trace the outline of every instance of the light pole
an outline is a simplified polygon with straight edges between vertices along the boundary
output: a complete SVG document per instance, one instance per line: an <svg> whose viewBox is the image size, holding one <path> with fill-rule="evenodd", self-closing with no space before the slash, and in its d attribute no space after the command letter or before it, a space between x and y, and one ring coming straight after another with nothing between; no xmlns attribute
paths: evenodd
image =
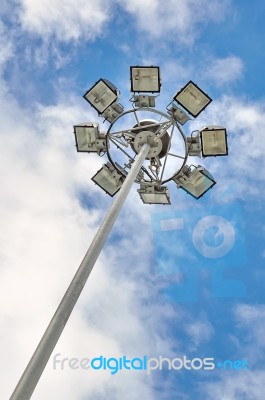
<svg viewBox="0 0 265 400"><path fill-rule="evenodd" d="M110 123L107 133L100 132L98 123L85 123L74 126L76 145L79 152L96 152L101 155L106 153L109 161L94 176L92 180L111 196L117 195L55 313L21 378L9 400L29 400L65 326L100 253L124 202L134 182L140 185L138 192L143 202L150 204L170 204L169 190L164 184L169 181L174 181L178 187L183 189L194 197L198 199L216 183L210 173L202 166L193 167L185 165L189 156L205 156L227 155L227 144L225 128L213 126L206 127L187 138L180 127L190 119L184 111L175 104L175 101L195 118L212 100L191 81L179 92L175 96L167 109L167 114L155 109L155 96L145 93L159 93L161 85L159 67L131 67L131 89L134 94L132 98L133 108L124 112L122 107L117 101L120 92L113 84L101 78L83 97ZM122 118L128 118L130 124L129 128L124 129ZM181 138L176 141L174 136L175 129ZM159 121L150 117L150 113L159 116ZM141 119L142 114L147 114L147 119ZM176 169L175 165L178 161L181 165ZM167 167L169 171L169 175L165 177ZM182 145L183 154L179 154ZM118 130L114 130L114 126L118 126ZM132 115L134 123L130 120Z"/></svg>

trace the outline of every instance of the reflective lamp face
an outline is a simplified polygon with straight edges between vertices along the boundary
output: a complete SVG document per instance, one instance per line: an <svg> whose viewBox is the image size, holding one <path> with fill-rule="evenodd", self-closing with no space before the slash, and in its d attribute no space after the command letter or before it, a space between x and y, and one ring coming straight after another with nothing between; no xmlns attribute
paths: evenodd
<svg viewBox="0 0 265 400"><path fill-rule="evenodd" d="M160 76L159 67L130 67L131 81L131 91L134 92L160 92L161 83L160 82Z"/></svg>
<svg viewBox="0 0 265 400"><path fill-rule="evenodd" d="M99 135L98 124L92 124L82 124L74 126L74 130L76 142L77 150L79 152L90 152L97 151L96 143L99 138Z"/></svg>
<svg viewBox="0 0 265 400"><path fill-rule="evenodd" d="M203 157L212 156L223 156L228 155L227 137L226 130L225 128L217 129L212 129L208 128L201 131L200 136L201 134L201 141L202 153Z"/></svg>
<svg viewBox="0 0 265 400"><path fill-rule="evenodd" d="M91 106L97 110L99 114L101 114L112 104L117 100L118 96L118 91L115 86L108 81L106 80L101 79L88 91L87 91L83 97L89 102Z"/></svg>
<svg viewBox="0 0 265 400"><path fill-rule="evenodd" d="M188 177L186 181L182 178L178 182L180 187L182 188L191 195L197 199L198 199L204 194L212 187L216 184L216 183L211 175L208 171L203 168L204 169L197 169L193 170L190 176L191 177Z"/></svg>
<svg viewBox="0 0 265 400"><path fill-rule="evenodd" d="M144 204L170 204L169 198L165 195L167 194L159 193L160 194L152 193L141 193L140 196Z"/></svg>
<svg viewBox="0 0 265 400"><path fill-rule="evenodd" d="M109 163L105 165L104 165L102 169L97 172L97 174L92 177L92 181L102 188L105 192L111 196L114 196L118 191L120 189L125 178L117 171L111 166L110 168Z"/></svg>
<svg viewBox="0 0 265 400"><path fill-rule="evenodd" d="M150 185L146 185L142 184L138 190L138 192L144 204L170 204L170 200L169 193L167 187L161 187L158 191L151 183Z"/></svg>
<svg viewBox="0 0 265 400"><path fill-rule="evenodd" d="M174 96L174 100L178 103L187 111L194 117L196 117L206 108L208 104L212 101L210 97L200 89L197 85L190 81L185 87Z"/></svg>

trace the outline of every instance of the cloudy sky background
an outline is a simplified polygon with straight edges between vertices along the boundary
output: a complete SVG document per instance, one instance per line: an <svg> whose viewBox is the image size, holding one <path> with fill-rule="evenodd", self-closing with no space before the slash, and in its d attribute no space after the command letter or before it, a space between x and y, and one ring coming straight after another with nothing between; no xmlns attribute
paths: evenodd
<svg viewBox="0 0 265 400"><path fill-rule="evenodd" d="M162 399L257 400L264 398L265 385L264 352L265 346L264 265L265 251L264 205L265 148L264 17L265 5L261 1L231 0L169 0L165 2L157 0L62 0L2 0L0 8L0 86L1 142L0 251L1 397L8 398L14 388L112 201L90 179L101 166L103 160L96 156L76 153L72 125L85 121L98 121L97 115L81 97L100 77L108 78L122 90L121 103L129 105L129 65L160 65L163 88L157 108L163 108L179 88L192 79L215 100L195 121L185 125L185 133L208 124L227 126L230 157L200 161L212 172L218 183L199 203L170 186L172 206L143 206L134 187L119 218L54 352L66 357L121 356L213 357L217 360L244 359L249 362L249 371L159 371L148 376L141 372L121 372L113 376L108 371L54 370L51 359L32 397L37 400L58 399L134 400L140 397L150 400ZM245 263L227 271L229 279L240 280L246 291L242 295L217 296L212 289L212 269L202 267L196 278L197 295L190 301L177 301L178 281L173 286L168 300L164 290L175 275L172 269L163 277L156 270L158 253L155 248L163 240L153 228L152 222L168 211L187 217L187 210L199 209L198 216L206 207L235 209L240 206L242 222L240 234L244 239ZM190 244L176 241L176 251L170 255L177 272L182 264L185 271L196 267L193 263L181 264L183 249Z"/></svg>

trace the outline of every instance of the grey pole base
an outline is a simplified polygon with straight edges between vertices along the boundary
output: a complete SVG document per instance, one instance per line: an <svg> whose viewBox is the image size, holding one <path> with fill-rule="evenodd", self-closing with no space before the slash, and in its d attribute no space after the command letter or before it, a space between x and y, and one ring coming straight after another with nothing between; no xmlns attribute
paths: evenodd
<svg viewBox="0 0 265 400"><path fill-rule="evenodd" d="M36 386L49 359L78 299L109 234L123 204L136 178L150 148L150 144L144 144L136 158L123 184L105 218L88 250L53 317L27 366L10 399L11 400L29 400Z"/></svg>

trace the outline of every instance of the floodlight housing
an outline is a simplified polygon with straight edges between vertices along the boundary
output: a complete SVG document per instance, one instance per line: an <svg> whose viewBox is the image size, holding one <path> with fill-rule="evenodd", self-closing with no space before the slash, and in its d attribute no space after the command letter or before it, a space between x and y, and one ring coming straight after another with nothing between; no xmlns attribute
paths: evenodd
<svg viewBox="0 0 265 400"><path fill-rule="evenodd" d="M91 178L93 182L103 189L104 191L112 197L118 192L122 185L125 179L125 177L109 162L105 163L102 168Z"/></svg>
<svg viewBox="0 0 265 400"><path fill-rule="evenodd" d="M188 120L190 120L189 116L182 110L178 107L175 104L171 103L171 108L168 108L168 114L173 116L174 119L183 126Z"/></svg>
<svg viewBox="0 0 265 400"><path fill-rule="evenodd" d="M134 96L133 97L133 101L136 107L143 107L141 108L148 107L155 107L155 100L156 96L144 95L136 95Z"/></svg>
<svg viewBox="0 0 265 400"><path fill-rule="evenodd" d="M103 117L109 122L111 123L120 115L121 115L124 109L124 108L121 104L117 103L114 103L105 110L101 115Z"/></svg>
<svg viewBox="0 0 265 400"><path fill-rule="evenodd" d="M155 66L131 66L130 69L131 88L131 92L141 92L146 93L144 92L159 93L161 86L160 75L160 71L159 67Z"/></svg>
<svg viewBox="0 0 265 400"><path fill-rule="evenodd" d="M140 184L140 189L137 190L144 204L171 204L170 201L169 191L167 187L163 186L158 187L157 183L153 182L154 183L147 182L143 182L141 183Z"/></svg>
<svg viewBox="0 0 265 400"><path fill-rule="evenodd" d="M227 133L225 128L220 126L209 126L204 128L200 131L200 135L202 152L203 157L214 156L224 156L228 155Z"/></svg>
<svg viewBox="0 0 265 400"><path fill-rule="evenodd" d="M83 96L86 101L88 101L91 106L97 110L100 115L111 105L117 100L119 96L119 92L115 85L109 81L105 79L101 79L95 83L95 85L90 88Z"/></svg>
<svg viewBox="0 0 265 400"><path fill-rule="evenodd" d="M196 135L196 136L191 135L190 137L187 137L187 150L189 155L192 156L196 156L201 157L201 149L200 138L199 131Z"/></svg>
<svg viewBox="0 0 265 400"><path fill-rule="evenodd" d="M181 188L195 198L198 199L203 196L206 192L216 184L216 182L211 174L203 167L199 165L192 170L190 167L186 166L183 168L182 172L177 175L173 178L174 182L176 183L178 188Z"/></svg>
<svg viewBox="0 0 265 400"><path fill-rule="evenodd" d="M99 128L99 123L92 123L88 122L86 123L82 123L74 126L74 130L76 146L78 152L96 152L99 154L106 151L107 149L106 133L100 133Z"/></svg>
<svg viewBox="0 0 265 400"><path fill-rule="evenodd" d="M196 84L190 81L172 98L179 104L190 114L195 118L209 105L212 100L208 95L199 88Z"/></svg>

